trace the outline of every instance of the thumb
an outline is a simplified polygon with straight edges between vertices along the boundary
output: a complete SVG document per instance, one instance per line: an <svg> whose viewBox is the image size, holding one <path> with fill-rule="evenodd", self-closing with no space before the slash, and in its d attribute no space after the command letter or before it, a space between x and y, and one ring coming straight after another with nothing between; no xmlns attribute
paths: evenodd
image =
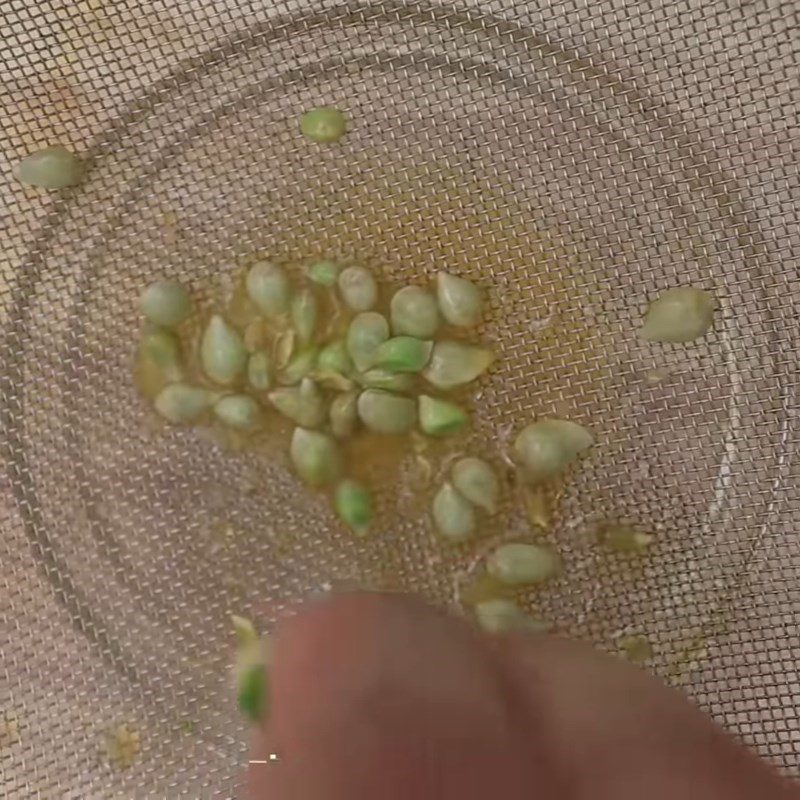
<svg viewBox="0 0 800 800"><path fill-rule="evenodd" d="M405 597L380 595L347 595L310 607L277 631L272 679L274 698L267 736L279 759L272 768L251 768L252 796L277 800L356 800L380 797L389 800L467 800L499 794L505 799L530 798L530 786L537 785L545 796L557 796L557 779L548 769L549 759L530 727L522 693L507 680L492 642L462 623Z"/></svg>

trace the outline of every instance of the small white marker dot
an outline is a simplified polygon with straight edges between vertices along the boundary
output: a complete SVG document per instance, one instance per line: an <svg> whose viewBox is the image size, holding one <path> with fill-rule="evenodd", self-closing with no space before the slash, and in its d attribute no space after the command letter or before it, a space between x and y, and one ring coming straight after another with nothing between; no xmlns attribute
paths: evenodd
<svg viewBox="0 0 800 800"><path fill-rule="evenodd" d="M275 762L279 761L279 755L276 753L269 753L267 759L259 759L257 760L253 759L249 760L249 764L265 765L271 762Z"/></svg>

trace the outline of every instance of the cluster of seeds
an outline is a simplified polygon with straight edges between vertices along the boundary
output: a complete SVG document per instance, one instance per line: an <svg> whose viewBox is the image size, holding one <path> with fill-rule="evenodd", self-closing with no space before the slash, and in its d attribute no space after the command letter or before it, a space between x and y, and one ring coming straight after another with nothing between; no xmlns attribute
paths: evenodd
<svg viewBox="0 0 800 800"><path fill-rule="evenodd" d="M188 293L174 281L158 281L143 292L140 305L146 322L139 344L136 372L138 386L160 416L174 425L217 423L246 437L270 426L271 414L278 414L294 426L288 453L296 473L308 486L328 489L336 515L357 534L365 535L374 519L370 487L348 475L343 443L365 431L384 436L405 436L417 429L429 437L449 437L466 429L470 415L451 393L476 380L490 365L494 356L487 348L464 340L462 331L480 322L482 303L480 288L461 277L440 271L434 289L409 285L394 292L387 307L381 305L381 290L371 271L361 266L322 260L306 265L303 284L297 287L284 267L266 260L251 265L227 306L205 320L197 336L190 336L192 309ZM524 612L513 599L519 589L541 584L561 574L561 559L550 545L512 541L495 549L461 599L473 608L478 625L490 632L547 630L548 625ZM432 516L438 534L447 542L462 544L478 535L482 517L497 513L500 483L490 463L469 455L458 460L433 498ZM512 454L520 481L536 490L557 478L593 445L592 433L572 420L538 419L517 432ZM690 342L708 332L718 303L711 294L693 286L670 288L650 304L639 335L648 342ZM268 643L245 618L233 617L239 643L236 680L240 709L255 721L268 709ZM51 146L27 155L14 170L21 183L47 189L62 189L78 184L84 176L83 162L62 146ZM309 110L300 119L301 134L313 142L331 145L347 133L347 118L338 108L322 107ZM627 524L612 524L600 529L598 541L609 549L630 554L644 552L653 537ZM642 637L630 636L619 644L635 658L648 658L649 646ZM537 506L535 524L547 516Z"/></svg>
<svg viewBox="0 0 800 800"><path fill-rule="evenodd" d="M307 264L299 286L284 267L266 260L251 264L226 308L210 315L191 345L191 353L183 353L179 329L192 315L189 294L177 283L163 280L146 288L139 304L147 323L139 346L138 375L145 375L156 412L173 424L199 424L212 418L228 428L248 434L270 426L270 415L277 412L294 426L288 453L296 473L309 486L330 489L335 512L356 534L366 533L373 518L373 504L369 488L348 475L342 443L364 431L385 436L406 436L416 429L431 437L451 436L467 428L469 413L448 394L476 380L493 361L489 349L462 339L462 328L479 322L482 299L478 287L460 277L441 271L432 289L405 285L381 306L382 292L371 271L360 265L343 266L328 259Z"/></svg>

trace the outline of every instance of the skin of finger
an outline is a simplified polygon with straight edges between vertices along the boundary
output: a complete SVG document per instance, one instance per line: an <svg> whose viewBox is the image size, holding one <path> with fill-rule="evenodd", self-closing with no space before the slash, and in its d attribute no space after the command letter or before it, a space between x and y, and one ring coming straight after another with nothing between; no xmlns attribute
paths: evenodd
<svg viewBox="0 0 800 800"><path fill-rule="evenodd" d="M599 653L587 645L554 637L512 637L503 644L509 670L517 675L517 680L548 731L558 772L570 776L569 796L585 800L619 800L646 797L650 800L674 800L681 797L705 800L800 800L799 788L778 777L772 770L723 732L685 698L636 667Z"/></svg>
<svg viewBox="0 0 800 800"><path fill-rule="evenodd" d="M383 595L346 595L308 608L276 632L272 676L273 698L271 719L265 734L280 759L270 769L251 767L250 782L252 798L276 800L373 800L407 800L482 800L496 793L506 800L529 800L533 780L542 791L541 797L562 797L557 777L547 768L546 742L537 743L537 734L527 729L528 720L520 714L516 688L506 681L492 644L466 625L407 598Z"/></svg>
<svg viewBox="0 0 800 800"><path fill-rule="evenodd" d="M306 610L277 632L272 724L261 735L270 737L257 746L279 752L279 763L250 771L253 798L319 800L412 797L416 800L485 797L490 791L506 798L528 797L535 786L539 800L631 800L688 797L698 800L757 798L764 800L798 800L797 789L785 783L723 734L686 701L641 671L575 643L549 637L501 638L480 636L463 623L400 597L344 596Z"/></svg>

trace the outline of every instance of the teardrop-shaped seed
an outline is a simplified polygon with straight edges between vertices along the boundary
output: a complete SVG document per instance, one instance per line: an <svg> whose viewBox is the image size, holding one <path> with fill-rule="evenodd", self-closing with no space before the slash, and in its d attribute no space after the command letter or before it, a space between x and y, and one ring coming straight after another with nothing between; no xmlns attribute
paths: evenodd
<svg viewBox="0 0 800 800"><path fill-rule="evenodd" d="M301 351L294 355L279 376L279 381L285 385L294 385L300 382L304 378L310 375L315 370L318 351L317 347L310 347Z"/></svg>
<svg viewBox="0 0 800 800"><path fill-rule="evenodd" d="M373 514L371 493L363 484L351 479L344 479L337 485L334 495L334 509L343 522L359 536L366 534L372 519Z"/></svg>
<svg viewBox="0 0 800 800"><path fill-rule="evenodd" d="M308 289L303 289L292 298L291 305L291 316L293 325L301 345L309 344L313 338L317 317L317 302L313 292Z"/></svg>
<svg viewBox="0 0 800 800"><path fill-rule="evenodd" d="M621 523L605 523L598 529L598 538L600 543L611 550L622 553L639 554L647 550L654 540L653 535L639 529L633 525Z"/></svg>
<svg viewBox="0 0 800 800"><path fill-rule="evenodd" d="M346 392L352 390L355 386L355 382L340 373L321 370L317 367L311 375L318 384L324 388L339 392Z"/></svg>
<svg viewBox="0 0 800 800"><path fill-rule="evenodd" d="M405 335L423 339L432 339L438 329L440 322L438 307L435 298L427 291L417 286L408 286L395 293L390 304L390 311L392 330L395 335Z"/></svg>
<svg viewBox="0 0 800 800"><path fill-rule="evenodd" d="M390 393L382 390L366 389L359 396L357 405L359 417L367 428L378 433L399 435L408 433L413 427L416 419L416 406L413 399Z"/></svg>
<svg viewBox="0 0 800 800"><path fill-rule="evenodd" d="M484 348L456 341L443 340L435 342L429 363L423 374L427 381L439 389L446 390L466 384L474 380L488 368L493 360L492 352Z"/></svg>
<svg viewBox="0 0 800 800"><path fill-rule="evenodd" d="M471 502L491 514L495 513L499 494L499 482L492 466L485 461L475 457L465 457L456 462L452 471L452 481L456 489Z"/></svg>
<svg viewBox="0 0 800 800"><path fill-rule="evenodd" d="M411 391L414 385L414 375L410 373L395 373L380 369L370 369L365 372L357 374L356 378L361 385L368 388L383 389L390 391L405 392Z"/></svg>
<svg viewBox="0 0 800 800"><path fill-rule="evenodd" d="M177 281L166 280L153 283L145 289L140 298L140 307L143 314L149 321L156 325L169 328L177 326L188 316L190 309L190 301L186 291Z"/></svg>
<svg viewBox="0 0 800 800"><path fill-rule="evenodd" d="M432 436L444 436L454 434L464 429L469 422L469 416L461 407L454 403L427 395L420 395L419 400L419 411L420 427L425 434Z"/></svg>
<svg viewBox="0 0 800 800"><path fill-rule="evenodd" d="M231 618L232 625L237 639L237 648L247 648L258 643L259 637L254 625L248 618L238 615L232 613Z"/></svg>
<svg viewBox="0 0 800 800"><path fill-rule="evenodd" d="M266 667L262 664L253 664L244 669L240 670L237 682L237 704L241 712L253 723L261 724L267 715L270 703L269 686L269 677Z"/></svg>
<svg viewBox="0 0 800 800"><path fill-rule="evenodd" d="M480 320L482 302L480 289L471 282L463 278L444 272L438 272L437 277L437 298L442 315L450 324L458 326L473 326Z"/></svg>
<svg viewBox="0 0 800 800"><path fill-rule="evenodd" d="M593 444L593 438L590 432L582 426L570 421L550 418L536 421L525 427L517 436L514 443L514 453L522 468L525 477L533 483L556 477Z"/></svg>
<svg viewBox="0 0 800 800"><path fill-rule="evenodd" d="M297 342L297 336L296 332L293 328L289 328L279 333L276 337L273 344L274 352L275 367L279 370L285 369L291 360L295 353Z"/></svg>
<svg viewBox="0 0 800 800"><path fill-rule="evenodd" d="M317 362L317 369L328 372L337 372L343 375L349 375L353 368L352 360L348 354L345 341L341 339L337 339L327 344L320 350Z"/></svg>
<svg viewBox="0 0 800 800"><path fill-rule="evenodd" d="M433 342L423 340L408 336L399 336L389 339L378 347L375 356L374 366L393 372L417 373L428 363L433 347Z"/></svg>
<svg viewBox="0 0 800 800"><path fill-rule="evenodd" d="M290 457L298 474L302 480L312 486L321 486L334 482L340 477L342 469L342 462L339 448L335 440L329 435L316 431L299 427L294 430L290 448Z"/></svg>
<svg viewBox="0 0 800 800"><path fill-rule="evenodd" d="M258 428L262 419L261 409L257 401L253 398L244 394L235 394L222 397L214 407L214 413L222 422L229 426L240 430L251 431Z"/></svg>
<svg viewBox="0 0 800 800"><path fill-rule="evenodd" d="M182 357L179 339L173 333L163 330L152 330L143 335L140 343L139 354L140 359L157 370L162 379L166 382L171 383L180 381L182 376Z"/></svg>
<svg viewBox="0 0 800 800"><path fill-rule="evenodd" d="M286 387L275 390L267 396L270 401L279 412L304 428L317 428L324 422L326 414L324 399L315 382L309 378L304 378L298 386Z"/></svg>
<svg viewBox="0 0 800 800"><path fill-rule="evenodd" d="M271 374L272 372L272 359L267 351L262 350L252 354L249 358L247 369L248 382L252 388L258 391L265 391L269 390L272 384Z"/></svg>
<svg viewBox="0 0 800 800"><path fill-rule="evenodd" d="M224 385L229 385L235 382L243 372L247 363L248 355L241 338L237 331L233 328L219 315L213 315L210 320L203 335L201 343L201 361L204 371L208 377L217 383Z"/></svg>
<svg viewBox="0 0 800 800"><path fill-rule="evenodd" d="M377 283L369 270L361 266L351 266L342 271L338 279L338 287L343 301L347 307L354 311L362 312L373 308L377 301L378 291Z"/></svg>
<svg viewBox="0 0 800 800"><path fill-rule="evenodd" d="M506 584L516 586L540 584L558 575L562 569L561 559L550 546L524 543L511 543L499 546L487 559L487 570L489 574Z"/></svg>
<svg viewBox="0 0 800 800"><path fill-rule="evenodd" d="M359 393L351 391L339 395L332 401L329 412L331 430L336 437L341 439L350 437L355 431L358 421L357 401Z"/></svg>
<svg viewBox="0 0 800 800"><path fill-rule="evenodd" d="M309 280L319 285L326 287L331 287L335 285L341 269L337 263L331 260L319 260L309 265L307 269L307 273Z"/></svg>
<svg viewBox="0 0 800 800"><path fill-rule="evenodd" d="M240 710L253 721L262 722L269 711L270 700L269 691L269 676L268 669L271 662L271 651L269 639L266 635L259 636L251 622L244 618L233 615L232 618L237 636L236 658L233 670L233 675L237 693L237 699Z"/></svg>
<svg viewBox="0 0 800 800"><path fill-rule="evenodd" d="M486 632L498 634L516 632L545 633L552 629L550 625L542 620L535 618L524 611L512 600L504 599L494 599L479 603L475 607L475 616L480 627Z"/></svg>
<svg viewBox="0 0 800 800"><path fill-rule="evenodd" d="M205 389L188 385L183 383L174 383L164 388L157 396L154 403L156 411L163 417L176 424L187 424L197 421L205 412L209 410L216 399L216 394Z"/></svg>
<svg viewBox="0 0 800 800"><path fill-rule="evenodd" d="M336 108L328 106L322 106L308 110L302 115L300 123L301 132L309 139L321 143L333 143L342 137L346 131L346 118L343 112Z"/></svg>
<svg viewBox="0 0 800 800"><path fill-rule="evenodd" d="M347 335L347 350L357 369L363 371L372 366L378 347L389 338L389 327L385 317L375 312L364 312L355 316L351 322Z"/></svg>
<svg viewBox="0 0 800 800"><path fill-rule="evenodd" d="M21 182L28 185L48 189L58 189L77 185L82 179L84 172L84 168L80 160L72 153L61 145L55 145L38 150L24 157L17 166L14 172L16 178Z"/></svg>
<svg viewBox="0 0 800 800"><path fill-rule="evenodd" d="M261 312L265 315L272 318L285 314L289 310L291 291L290 282L284 270L280 267L268 261L260 261L253 265L247 273L245 284L248 295Z"/></svg>
<svg viewBox="0 0 800 800"><path fill-rule="evenodd" d="M465 542L475 535L477 528L477 521L474 507L449 483L445 483L436 494L433 502L432 511L436 529L441 536L451 542L456 543Z"/></svg>
<svg viewBox="0 0 800 800"><path fill-rule="evenodd" d="M713 324L713 316L718 304L714 296L708 292L691 286L673 288L666 291L650 304L640 335L649 341L680 343L688 342L703 336Z"/></svg>

